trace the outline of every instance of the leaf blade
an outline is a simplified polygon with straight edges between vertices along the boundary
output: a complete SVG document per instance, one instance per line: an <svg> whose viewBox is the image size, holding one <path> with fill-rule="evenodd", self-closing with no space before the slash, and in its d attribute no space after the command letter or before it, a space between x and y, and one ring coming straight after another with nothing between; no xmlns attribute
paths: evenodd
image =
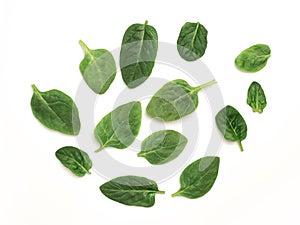
<svg viewBox="0 0 300 225"><path fill-rule="evenodd" d="M267 105L267 102L265 94L263 89L259 83L255 81L253 82L252 82L248 89L247 98L247 104L252 108L253 112L255 112L262 113L264 109Z"/></svg>

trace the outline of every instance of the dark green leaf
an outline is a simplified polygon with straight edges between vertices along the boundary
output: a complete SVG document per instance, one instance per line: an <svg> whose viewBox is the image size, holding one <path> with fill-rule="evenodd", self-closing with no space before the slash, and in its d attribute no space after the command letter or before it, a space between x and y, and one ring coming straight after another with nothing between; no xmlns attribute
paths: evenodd
<svg viewBox="0 0 300 225"><path fill-rule="evenodd" d="M252 107L253 112L257 112L262 113L267 104L266 97L262 88L260 84L259 83L254 81L249 87L248 91L247 100L247 104L251 107Z"/></svg>
<svg viewBox="0 0 300 225"><path fill-rule="evenodd" d="M256 72L260 70L265 67L269 58L271 55L271 51L268 45L262 44L258 44L250 47L246 49L239 54L235 60L235 63L238 68L242 71L247 72Z"/></svg>
<svg viewBox="0 0 300 225"><path fill-rule="evenodd" d="M198 198L203 196L210 191L216 180L218 174L220 158L218 157L204 157L194 162L187 167L182 173L180 177L180 189L175 193L171 196L182 196L193 199Z"/></svg>
<svg viewBox="0 0 300 225"><path fill-rule="evenodd" d="M76 175L80 177L84 176L87 172L87 174L92 174L88 171L90 170L92 166L92 162L87 153L75 147L69 146L68 146L58 149L55 154L56 156L64 166L68 168Z"/></svg>
<svg viewBox="0 0 300 225"><path fill-rule="evenodd" d="M216 121L217 126L226 139L234 142L238 142L241 151L243 151L243 149L241 141L245 139L247 135L247 125L245 121L239 112L233 107L229 105L225 107L217 114L215 119Z"/></svg>
<svg viewBox="0 0 300 225"><path fill-rule="evenodd" d="M152 118L161 119L165 121L172 121L177 120L195 111L198 105L198 92L202 89L206 87L210 86L216 83L215 80L209 82L205 84L196 87L192 87L185 81L180 79L176 79L167 83L161 88L157 91L151 99L147 107L147 111L148 115L152 117Z"/></svg>
<svg viewBox="0 0 300 225"><path fill-rule="evenodd" d="M164 194L164 191L159 191L156 182L143 177L133 176L122 176L124 177L119 177L112 180L100 186L100 189L103 194L110 199L126 205L135 206L150 207L154 205L155 201L155 194L159 193L160 194Z"/></svg>
<svg viewBox="0 0 300 225"><path fill-rule="evenodd" d="M132 102L125 104L118 107L114 110L106 115L98 124L95 129L94 133L96 138L101 146L96 152L100 151L106 147L112 147L120 149L123 149L127 147L132 144L139 132L141 121L142 114L141 113L141 106L140 102Z"/></svg>
<svg viewBox="0 0 300 225"><path fill-rule="evenodd" d="M126 31L123 37L121 50L120 57L120 64L122 76L124 81L129 88L135 88L146 80L150 75L154 66L157 53L158 45L158 41L157 33L154 27L148 25L146 20L145 24L134 24L129 27Z"/></svg>
<svg viewBox="0 0 300 225"><path fill-rule="evenodd" d="M44 125L49 128L66 134L73 135L78 135L80 128L80 123L78 110L73 100L69 96L62 92L58 90L52 90L45 92L39 91L35 85L31 85L34 91L31 101L31 105L32 111L35 117Z"/></svg>
<svg viewBox="0 0 300 225"><path fill-rule="evenodd" d="M87 84L95 93L100 94L105 93L115 78L116 74L116 65L113 57L111 53L105 49L101 49L93 50L89 49L83 41L79 41L80 44L84 50L85 55L84 59L80 62L80 70L84 79Z"/></svg>
<svg viewBox="0 0 300 225"><path fill-rule="evenodd" d="M198 22L194 23L186 22L181 29L177 42L177 48L179 53L182 58L188 61L193 61L198 59L202 57L204 54L207 47L207 35L208 33L205 27Z"/></svg>
<svg viewBox="0 0 300 225"><path fill-rule="evenodd" d="M155 165L162 164L166 163L174 159L179 156L184 149L188 141L187 138L178 132L173 130L162 130L154 133L147 137L142 143L141 150L138 154L138 156L146 158L148 162Z"/></svg>

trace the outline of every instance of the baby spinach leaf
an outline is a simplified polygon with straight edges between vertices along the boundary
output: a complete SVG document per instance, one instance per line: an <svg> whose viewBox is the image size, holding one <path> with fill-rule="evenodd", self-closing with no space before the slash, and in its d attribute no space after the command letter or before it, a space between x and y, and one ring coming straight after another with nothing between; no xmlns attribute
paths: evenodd
<svg viewBox="0 0 300 225"><path fill-rule="evenodd" d="M207 35L208 33L205 27L198 22L197 23L193 23L187 22L182 26L177 42L177 48L179 53L182 58L188 61L194 61L202 57L204 54L207 47Z"/></svg>
<svg viewBox="0 0 300 225"><path fill-rule="evenodd" d="M61 148L57 150L55 154L56 156L64 166L71 170L74 174L80 177L84 176L87 172L87 174L91 174L89 170L90 170L92 166L92 162L87 153L75 147L70 146L66 146Z"/></svg>
<svg viewBox="0 0 300 225"><path fill-rule="evenodd" d="M259 83L254 81L249 87L248 91L247 100L247 104L251 107L252 107L253 112L257 112L262 113L267 104L266 97L262 88L260 84Z"/></svg>
<svg viewBox="0 0 300 225"><path fill-rule="evenodd" d="M139 157L145 157L149 163L154 165L163 164L169 162L179 156L184 149L188 141L187 138L178 132L173 130L162 130L154 133L147 137L142 143L141 150L138 154Z"/></svg>
<svg viewBox="0 0 300 225"><path fill-rule="evenodd" d="M189 165L182 173L180 177L180 189L176 193L172 194L173 197L177 196L181 196L192 199L198 198L203 196L210 191L216 180L218 174L220 158L218 157L214 157L208 156L210 157L205 157L198 160Z"/></svg>
<svg viewBox="0 0 300 225"><path fill-rule="evenodd" d="M215 120L218 128L221 132L224 135L225 139L238 143L241 151L243 151L243 147L241 141L245 139L247 135L247 125L245 121L239 112L233 107L229 105L227 105L227 106L220 110L216 116Z"/></svg>
<svg viewBox="0 0 300 225"><path fill-rule="evenodd" d="M102 49L92 50L88 48L84 42L80 40L79 42L83 49L85 54L84 58L80 64L80 70L84 79L87 84L95 93L100 94L105 93L115 78L116 74L116 65L114 59L112 55L108 50Z"/></svg>
<svg viewBox="0 0 300 225"><path fill-rule="evenodd" d="M196 87L192 87L185 81L180 79L176 79L167 83L154 94L149 103L146 110L148 115L153 118L160 119L167 121L172 121L177 120L195 111L198 105L198 92L202 89L211 86L217 82L214 80L202 85Z"/></svg>
<svg viewBox="0 0 300 225"><path fill-rule="evenodd" d="M96 138L101 146L96 152L100 151L106 147L112 147L120 149L123 149L127 147L132 144L139 132L141 121L142 114L141 113L141 102L131 102L126 104L125 104L118 107L114 110L106 115L97 125L94 132Z"/></svg>
<svg viewBox="0 0 300 225"><path fill-rule="evenodd" d="M49 128L60 132L66 134L73 135L77 135L80 130L80 122L78 110L73 100L69 96L62 92L58 90L51 90L44 92L39 91L35 85L31 85L34 91L33 95L31 99L31 108L34 116L44 125Z"/></svg>
<svg viewBox="0 0 300 225"><path fill-rule="evenodd" d="M154 27L150 26L146 20L145 24L134 24L129 27L126 31L123 37L120 55L120 65L121 69L122 77L124 81L129 88L134 88L138 86L144 82L150 75L154 66L157 53L158 45L158 38L157 33Z"/></svg>
<svg viewBox="0 0 300 225"><path fill-rule="evenodd" d="M149 179L143 177L133 176L123 176L114 179L100 186L100 190L105 196L114 201L127 205L131 206L135 206L150 207L154 205L155 201L155 194L164 194L165 192L158 189L156 182Z"/></svg>
<svg viewBox="0 0 300 225"><path fill-rule="evenodd" d="M260 70L265 67L269 58L271 55L271 51L268 45L262 44L257 44L248 48L243 51L236 57L235 62L235 64L239 70L246 72L256 72Z"/></svg>

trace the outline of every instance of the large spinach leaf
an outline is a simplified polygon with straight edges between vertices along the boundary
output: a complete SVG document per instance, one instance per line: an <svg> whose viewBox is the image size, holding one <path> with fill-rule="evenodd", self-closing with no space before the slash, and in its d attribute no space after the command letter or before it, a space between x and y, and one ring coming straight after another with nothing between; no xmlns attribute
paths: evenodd
<svg viewBox="0 0 300 225"><path fill-rule="evenodd" d="M120 149L123 149L127 147L132 144L139 132L141 121L142 114L141 113L141 106L140 102L131 102L126 104L125 104L118 107L111 112L106 115L97 125L94 132L96 138L101 146L96 152L100 151L106 147L112 147Z"/></svg>
<svg viewBox="0 0 300 225"><path fill-rule="evenodd" d="M138 86L144 82L150 75L154 66L157 53L158 45L158 38L157 33L154 27L150 26L146 20L145 24L134 24L129 27L126 31L123 37L121 50L120 55L120 65L121 69L122 77L124 81L129 88L134 88Z"/></svg>
<svg viewBox="0 0 300 225"><path fill-rule="evenodd" d="M32 86L34 92L31 99L31 108L34 116L44 125L49 128L66 134L73 135L77 135L80 130L80 122L78 110L73 100L69 96L62 92L58 90L51 90L44 92L39 91L35 85Z"/></svg>
<svg viewBox="0 0 300 225"><path fill-rule="evenodd" d="M195 111L198 105L198 92L202 89L211 86L217 82L214 80L202 85L196 87L192 87L185 81L180 79L176 79L167 83L161 88L157 91L151 99L147 107L147 114L153 118L160 119L167 121L172 121L177 120Z"/></svg>
<svg viewBox="0 0 300 225"><path fill-rule="evenodd" d="M253 112L257 112L262 113L267 104L266 97L264 91L259 83L254 81L249 87L247 97L247 104L252 108Z"/></svg>
<svg viewBox="0 0 300 225"><path fill-rule="evenodd" d="M100 189L103 194L110 199L126 205L135 206L150 207L155 204L155 194L159 193L160 194L164 194L165 192L158 189L156 182L149 179L143 177L133 176L122 176L124 177L119 177L112 180L100 186Z"/></svg>
<svg viewBox="0 0 300 225"><path fill-rule="evenodd" d="M182 173L180 177L180 189L176 193L172 194L173 197L178 196L182 196L193 199L198 198L203 196L210 191L216 180L218 174L220 158L218 157L213 157L205 157L198 160L189 165Z"/></svg>

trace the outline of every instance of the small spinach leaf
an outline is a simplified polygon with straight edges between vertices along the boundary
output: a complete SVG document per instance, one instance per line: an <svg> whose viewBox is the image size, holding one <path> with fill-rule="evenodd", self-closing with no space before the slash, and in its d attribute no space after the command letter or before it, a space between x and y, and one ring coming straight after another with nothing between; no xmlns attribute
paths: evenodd
<svg viewBox="0 0 300 225"><path fill-rule="evenodd" d="M264 91L259 83L254 81L249 87L248 91L247 100L247 104L251 107L252 107L253 112L257 112L262 113L267 104L266 97L264 93Z"/></svg>
<svg viewBox="0 0 300 225"><path fill-rule="evenodd" d="M218 128L226 139L234 142L238 142L241 151L243 151L243 147L241 141L245 139L247 136L247 125L245 121L239 112L233 107L229 105L227 105L227 106L220 110L216 116L215 120Z"/></svg>
<svg viewBox="0 0 300 225"><path fill-rule="evenodd" d="M138 154L139 157L146 157L147 161L154 165L163 164L169 162L179 156L184 149L188 141L187 138L178 132L173 130L162 130L154 133L147 137L142 143L141 150Z"/></svg>
<svg viewBox="0 0 300 225"><path fill-rule="evenodd" d="M155 203L155 194L164 194L165 192L158 189L156 182L149 179L143 177L133 176L123 176L114 179L100 186L100 191L107 197L112 200L126 205L133 206L152 207Z"/></svg>
<svg viewBox="0 0 300 225"><path fill-rule="evenodd" d="M103 49L92 50L88 48L84 42L80 40L80 44L84 51L85 55L84 59L80 62L80 70L84 79L87 84L95 93L100 94L105 93L115 78L116 74L116 65L113 57L111 53L107 50Z"/></svg>
<svg viewBox="0 0 300 225"><path fill-rule="evenodd" d="M87 153L75 147L70 146L66 146L61 148L57 150L55 154L56 156L64 166L68 168L76 175L80 177L84 176L87 172L87 174L91 174L89 170L90 170L92 166L92 162Z"/></svg>
<svg viewBox="0 0 300 225"><path fill-rule="evenodd" d="M262 44L258 44L250 47L241 52L236 58L235 60L235 64L241 71L248 72L256 72L260 70L265 67L269 58L271 55L271 51L268 45Z"/></svg>
<svg viewBox="0 0 300 225"><path fill-rule="evenodd" d="M194 162L187 167L182 173L180 177L180 189L176 193L172 194L173 197L178 196L182 196L193 199L198 198L203 196L210 191L216 180L218 174L220 158L218 157L204 157Z"/></svg>
<svg viewBox="0 0 300 225"><path fill-rule="evenodd" d="M106 147L112 147L120 149L123 149L127 147L132 144L139 132L141 121L142 114L141 113L141 102L131 102L126 104L125 104L118 107L111 112L106 115L97 125L94 132L96 138L101 146L96 152L100 151Z"/></svg>
<svg viewBox="0 0 300 225"><path fill-rule="evenodd" d="M130 88L134 88L138 86L144 82L150 75L154 66L157 53L158 45L158 38L157 33L154 27L150 26L146 20L145 24L134 24L129 27L126 31L123 37L120 55L120 66L123 79L126 85Z"/></svg>
<svg viewBox="0 0 300 225"><path fill-rule="evenodd" d="M167 121L172 121L177 120L195 111L198 105L198 92L202 89L211 86L217 82L214 80L202 85L196 87L192 87L185 81L180 79L176 79L167 83L154 94L149 103L146 110L148 115L153 118L160 119Z"/></svg>
<svg viewBox="0 0 300 225"><path fill-rule="evenodd" d="M73 100L69 96L62 92L58 90L51 90L44 92L39 91L35 85L32 85L34 92L31 99L31 108L34 116L44 125L49 128L60 132L66 134L73 135L77 135L80 130L80 122L78 110Z"/></svg>
<svg viewBox="0 0 300 225"><path fill-rule="evenodd" d="M205 27L198 22L197 23L193 23L187 22L182 26L177 42L177 48L179 53L182 58L188 61L194 61L202 57L204 54L207 47L207 35L208 33Z"/></svg>

